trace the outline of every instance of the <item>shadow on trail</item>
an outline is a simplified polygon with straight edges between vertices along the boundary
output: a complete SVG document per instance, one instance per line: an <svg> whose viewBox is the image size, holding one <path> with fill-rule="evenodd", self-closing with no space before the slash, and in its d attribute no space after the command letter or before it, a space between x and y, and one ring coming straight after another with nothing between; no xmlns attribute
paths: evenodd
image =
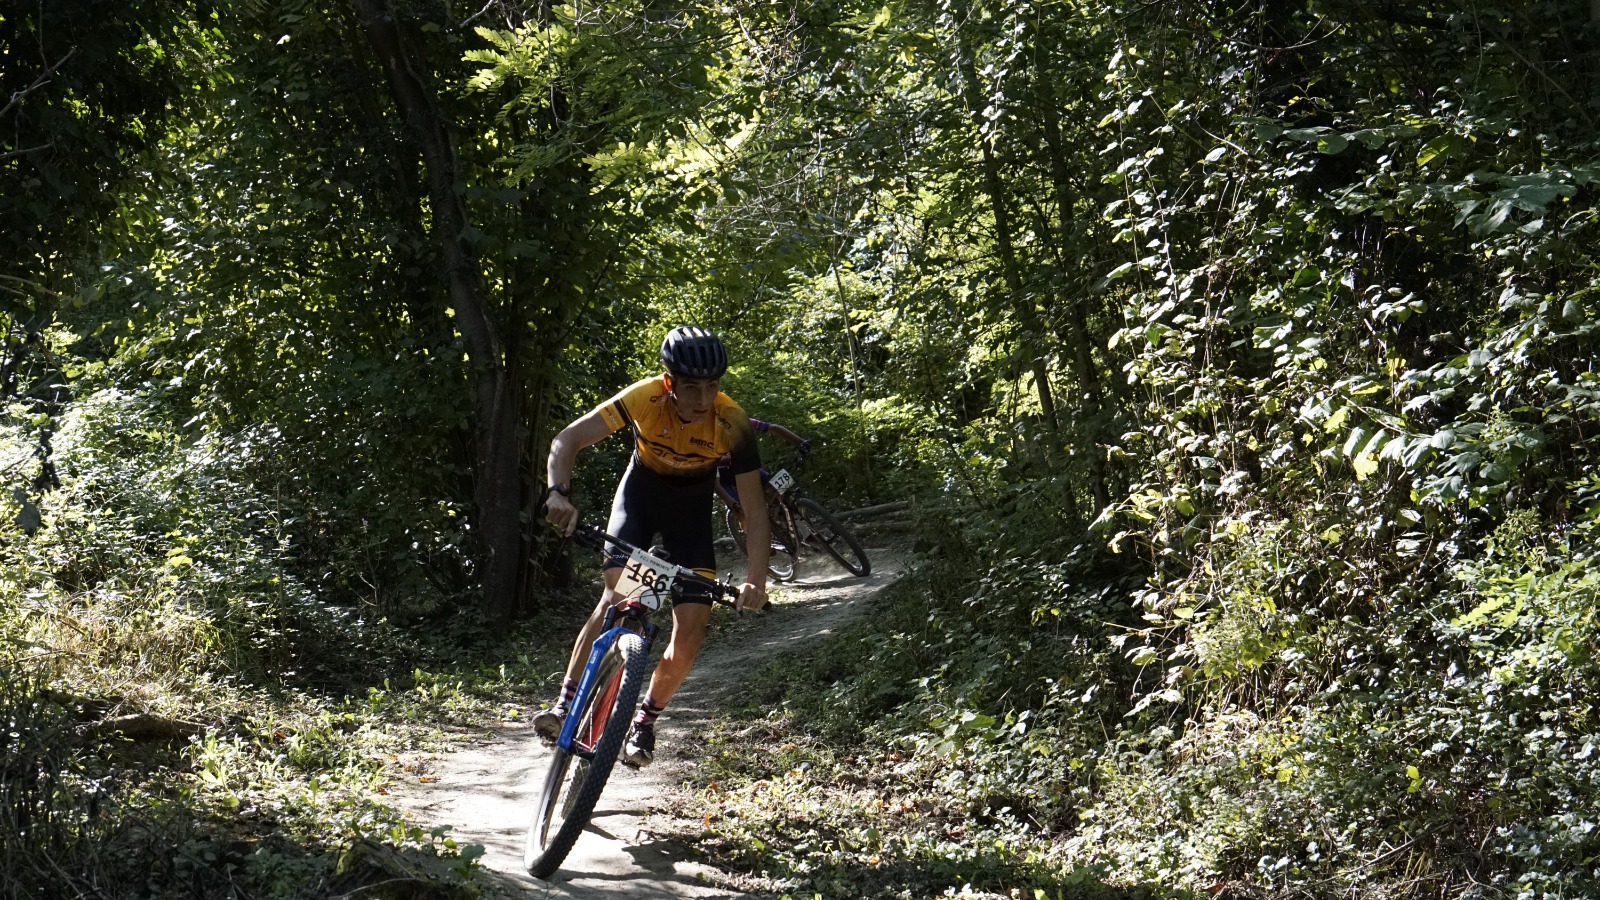
<svg viewBox="0 0 1600 900"><path fill-rule="evenodd" d="M868 579L843 571L832 571L822 574L807 574L797 581L788 583L782 587L807 588L828 588L847 587ZM808 605L803 601L794 605L801 607Z"/></svg>
<svg viewBox="0 0 1600 900"><path fill-rule="evenodd" d="M625 847L626 852L632 859L635 865L650 872L665 875L673 875L677 862L692 855L694 850L686 841L671 837L655 837L657 838Z"/></svg>
<svg viewBox="0 0 1600 900"><path fill-rule="evenodd" d="M1142 885L1130 887L1109 885L1089 870L1079 870L1065 876L1045 877L1035 868L1013 864L992 852L961 860L928 859L888 860L875 864L843 862L824 866L784 879L783 896L819 897L886 898L951 896L969 890L999 897L1036 897L1042 900L1154 900L1172 895L1153 886ZM745 854L742 861L751 873L785 872L791 863L770 853Z"/></svg>
<svg viewBox="0 0 1600 900"><path fill-rule="evenodd" d="M485 869L478 872L478 882L495 896L515 897L566 898L570 900L588 900L592 898L656 898L680 900L687 897L719 899L749 896L742 891L712 888L703 877L679 870L683 860L694 855L693 848L682 840L668 836L640 837L618 849L629 858L630 865L612 870L595 869L587 866L577 869L563 868L546 881L521 874ZM617 841L616 835L591 826L586 833Z"/></svg>

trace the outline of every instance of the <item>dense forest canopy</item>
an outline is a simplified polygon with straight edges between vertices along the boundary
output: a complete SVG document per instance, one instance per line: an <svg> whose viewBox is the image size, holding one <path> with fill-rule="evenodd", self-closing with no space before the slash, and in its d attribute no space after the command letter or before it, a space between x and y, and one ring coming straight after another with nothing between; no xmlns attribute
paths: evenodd
<svg viewBox="0 0 1600 900"><path fill-rule="evenodd" d="M900 776L971 827L949 840L882 830L873 849L923 873L910 892L1123 889L1252 896L1578 897L1598 884L1596 652L1600 266L1600 10L1588 2L1160 0L551 4L501 0L20 0L0 8L0 596L0 706L11 725L0 747L0 858L0 887L24 895L70 881L74 896L186 895L201 863L165 857L150 821L183 818L185 839L222 847L244 787L216 774L284 732L239 710L291 694L318 735L412 670L430 622L547 622L572 576L571 559L538 522L544 452L559 426L653 368L662 334L683 322L719 330L736 359L725 389L757 416L802 427L824 446L807 474L817 493L851 504L914 497L922 510L916 569L852 647L778 701L825 738L910 757ZM150 769L103 767L107 710L153 717L176 739ZM628 448L616 439L583 458L575 495L598 516ZM419 838L370 813L298 847L310 859L354 835L410 846ZM868 849L762 859L814 890ZM302 780L339 763L330 743L275 772ZM331 805L315 786L277 815L312 822ZM287 878L254 857L239 870L257 887Z"/></svg>

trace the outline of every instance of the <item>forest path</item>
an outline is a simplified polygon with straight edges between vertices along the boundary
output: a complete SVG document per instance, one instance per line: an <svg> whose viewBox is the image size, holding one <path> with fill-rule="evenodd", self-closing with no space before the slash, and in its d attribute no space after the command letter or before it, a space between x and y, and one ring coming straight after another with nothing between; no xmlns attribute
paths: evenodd
<svg viewBox="0 0 1600 900"><path fill-rule="evenodd" d="M777 587L771 613L745 616L725 626L714 625L693 670L658 725L659 750L653 766L636 771L617 764L588 827L556 875L547 882L529 877L522 867L523 842L551 752L525 724L488 730L468 747L427 762L391 786L389 800L425 829L448 824L458 845L482 844L486 850L480 861L495 892L503 897L578 898L728 898L745 894L716 884L730 882L730 876L693 861L693 849L686 836L694 827L669 815L670 799L698 763L705 736L724 705L734 700L746 673L756 670L777 655L836 630L856 614L864 600L893 580L902 571L899 554L875 541L867 550L874 571L866 578L853 577L825 556L804 561L797 582Z"/></svg>

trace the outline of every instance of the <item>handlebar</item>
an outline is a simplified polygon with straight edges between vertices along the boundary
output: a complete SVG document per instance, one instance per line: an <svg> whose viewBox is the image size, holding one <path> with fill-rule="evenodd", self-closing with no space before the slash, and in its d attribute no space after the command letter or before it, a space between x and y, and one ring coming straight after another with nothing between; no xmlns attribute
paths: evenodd
<svg viewBox="0 0 1600 900"><path fill-rule="evenodd" d="M598 526L580 521L576 526L572 537L603 552L608 544L632 553L639 553L660 566L674 569L672 593L679 594L679 583L686 581L696 584L707 589L715 602L731 606L739 594L739 588L729 583L707 577L693 570L660 558L648 551L607 533Z"/></svg>

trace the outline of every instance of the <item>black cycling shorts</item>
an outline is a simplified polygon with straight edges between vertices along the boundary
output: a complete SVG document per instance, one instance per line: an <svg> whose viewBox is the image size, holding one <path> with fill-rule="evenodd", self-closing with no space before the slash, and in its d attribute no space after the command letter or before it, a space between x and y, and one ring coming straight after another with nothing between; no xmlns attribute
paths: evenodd
<svg viewBox="0 0 1600 900"><path fill-rule="evenodd" d="M631 460L617 488L607 529L607 533L641 548L649 549L658 534L669 562L696 570L700 574L714 579L716 562L713 544L712 515L713 480L710 474L702 480L686 483L670 482L635 461ZM711 593L686 584L684 593L676 602L712 604ZM604 568L620 568L627 560L627 552L608 544Z"/></svg>

